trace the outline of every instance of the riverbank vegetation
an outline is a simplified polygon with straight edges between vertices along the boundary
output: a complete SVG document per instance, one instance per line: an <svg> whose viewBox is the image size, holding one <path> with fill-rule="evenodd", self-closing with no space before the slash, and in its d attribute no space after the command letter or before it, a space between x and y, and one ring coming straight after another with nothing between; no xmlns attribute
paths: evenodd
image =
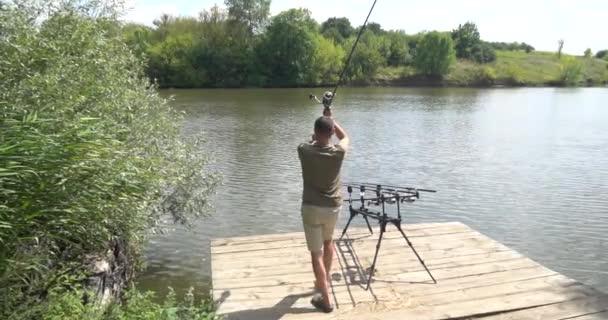
<svg viewBox="0 0 608 320"><path fill-rule="evenodd" d="M311 18L311 12L305 9L291 9L270 17L269 12L270 0L227 0L226 9L215 6L202 12L196 17L180 17L161 15L154 23L154 27L127 23L123 29L123 37L130 47L148 61L146 73L162 87L284 87L329 85L336 82L360 27L354 27L347 18L331 18L320 24ZM409 34L399 30L384 30L380 24L371 22L366 28L346 74L346 81L351 84L483 86L501 85L516 86L551 86L605 85L608 81L608 57L602 50L594 56L590 52L576 57L562 53L563 39L556 52L538 52L529 44L517 42L484 42L477 26L470 22L457 26L450 32L428 32Z"/></svg>
<svg viewBox="0 0 608 320"><path fill-rule="evenodd" d="M123 41L116 8L98 1L63 1L20 0L0 3L0 216L0 319L85 319L90 307L99 304L94 294L85 294L92 264L104 264L109 254L119 263L111 264L103 285L116 295L141 266L141 251L147 235L160 219L170 218L183 224L206 212L209 197L217 182L216 176L205 168L209 160L201 147L201 137L184 138L181 131L182 115L170 108L144 74L144 66ZM133 319L120 313L150 302L134 290L121 309L112 309L116 319ZM138 316L137 319L158 319Z"/></svg>

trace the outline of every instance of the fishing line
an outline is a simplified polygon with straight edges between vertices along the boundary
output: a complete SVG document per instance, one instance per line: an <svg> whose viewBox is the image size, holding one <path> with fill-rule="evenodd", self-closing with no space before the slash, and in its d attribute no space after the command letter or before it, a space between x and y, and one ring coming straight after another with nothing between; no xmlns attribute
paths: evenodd
<svg viewBox="0 0 608 320"><path fill-rule="evenodd" d="M325 92L322 98L322 101L317 98L316 96L311 93L309 95L309 99L315 99L318 103L323 104L326 109L330 109L332 103L336 93L343 80L345 74L349 66L356 48L365 29L367 25L369 19L375 7L377 0L374 0L369 12L364 22L359 31L355 41L352 47L346 62L341 72L333 92Z"/></svg>
<svg viewBox="0 0 608 320"><path fill-rule="evenodd" d="M341 73L338 81L332 93L332 99L336 93L343 79L343 77L349 66L354 52L366 27L369 19L374 9L377 2L377 0L374 0L374 1L370 10L366 18L364 23L359 31L358 35L349 55L344 67Z"/></svg>

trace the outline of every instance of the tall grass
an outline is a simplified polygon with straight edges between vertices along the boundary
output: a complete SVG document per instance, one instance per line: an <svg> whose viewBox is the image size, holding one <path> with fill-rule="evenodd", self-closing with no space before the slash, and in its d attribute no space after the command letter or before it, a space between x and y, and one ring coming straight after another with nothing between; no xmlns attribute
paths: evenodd
<svg viewBox="0 0 608 320"><path fill-rule="evenodd" d="M38 318L32 311L53 289L76 286L86 274L83 264L89 255L104 252L113 242L125 243L122 254L136 262L147 232L163 215L170 214L177 221L187 223L191 218L205 213L208 207L208 197L217 183L216 177L205 169L208 162L199 138L184 138L181 133L182 115L170 108L143 76L143 65L128 49L119 35L116 10L99 2L79 1L48 2L39 0L19 0L5 4L0 13L0 185L0 319Z"/></svg>

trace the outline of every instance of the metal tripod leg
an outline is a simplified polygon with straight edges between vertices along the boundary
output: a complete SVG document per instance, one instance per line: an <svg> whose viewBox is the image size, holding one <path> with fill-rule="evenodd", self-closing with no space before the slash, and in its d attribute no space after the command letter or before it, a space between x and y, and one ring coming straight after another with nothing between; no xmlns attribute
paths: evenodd
<svg viewBox="0 0 608 320"><path fill-rule="evenodd" d="M425 263L419 255L410 241L402 229L400 223L394 223L398 229L399 230L409 246L412 250L424 268L435 284L437 283L436 279L433 276L430 271L427 267Z"/></svg>
<svg viewBox="0 0 608 320"><path fill-rule="evenodd" d="M363 215L364 218L368 228L370 232L370 234L373 234L373 231L371 227L367 216L365 215Z"/></svg>
<svg viewBox="0 0 608 320"><path fill-rule="evenodd" d="M370 273L368 277L367 286L365 290L369 290L370 284L375 271L375 266L376 264L379 251L383 237L384 231L385 233L387 222L383 220L380 224L380 232L378 241L376 246L376 250L372 264L370 268Z"/></svg>
<svg viewBox="0 0 608 320"><path fill-rule="evenodd" d="M342 233L339 239L340 241L343 238L351 222L357 214L357 212L353 211L351 207L350 212L350 217L345 227L344 228Z"/></svg>

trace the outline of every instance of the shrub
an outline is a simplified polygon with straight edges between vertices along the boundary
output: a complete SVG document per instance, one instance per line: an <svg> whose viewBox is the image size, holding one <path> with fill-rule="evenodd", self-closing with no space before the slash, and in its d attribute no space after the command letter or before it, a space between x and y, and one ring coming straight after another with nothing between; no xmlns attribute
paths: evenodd
<svg viewBox="0 0 608 320"><path fill-rule="evenodd" d="M596 53L595 57L599 59L604 59L602 58L608 57L608 50L600 50Z"/></svg>
<svg viewBox="0 0 608 320"><path fill-rule="evenodd" d="M206 212L208 197L217 183L215 176L204 171L208 161L200 144L200 137L184 138L181 131L182 115L170 108L143 75L143 65L127 47L120 35L116 10L94 1L64 1L51 6L40 0L19 0L4 4L0 14L0 167L0 319L18 318L20 313L31 314L42 298L55 288L71 287L82 281L84 256L104 251L116 240L126 244L121 253L136 262L146 233L163 215L171 214L175 221L186 223L192 218Z"/></svg>
<svg viewBox="0 0 608 320"><path fill-rule="evenodd" d="M496 53L493 47L487 43L480 43L473 48L473 54L472 56L473 60L477 62L482 64L489 63L496 61Z"/></svg>
<svg viewBox="0 0 608 320"><path fill-rule="evenodd" d="M584 73L584 67L582 63L573 57L568 57L561 63L560 68L561 72L559 81L562 85L571 86L575 86L581 83Z"/></svg>
<svg viewBox="0 0 608 320"><path fill-rule="evenodd" d="M442 76L446 74L455 60L455 53L453 41L450 36L437 32L431 32L424 35L417 45L416 54L414 61L414 66L423 74L431 76Z"/></svg>

